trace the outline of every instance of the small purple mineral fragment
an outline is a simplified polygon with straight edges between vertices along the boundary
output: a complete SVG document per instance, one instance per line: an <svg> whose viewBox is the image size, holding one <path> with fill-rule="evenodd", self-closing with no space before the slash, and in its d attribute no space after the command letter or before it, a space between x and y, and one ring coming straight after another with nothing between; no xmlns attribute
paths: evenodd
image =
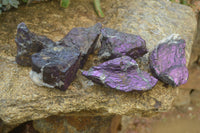
<svg viewBox="0 0 200 133"><path fill-rule="evenodd" d="M57 43L60 45L68 47L74 47L80 50L82 58L81 63L81 68L87 59L88 54L92 53L94 50L94 49L96 46L99 35L100 35L102 26L101 23L97 23L97 24L91 27L87 28L74 28L61 40Z"/></svg>
<svg viewBox="0 0 200 133"><path fill-rule="evenodd" d="M55 42L54 42L46 37L47 36L39 36L29 31L29 30L25 24L26 23L20 23L17 28L17 34L15 40L15 41L17 45L17 52L16 61L19 65L26 66L31 66L31 56L32 54L40 51L41 49L51 47L55 45Z"/></svg>
<svg viewBox="0 0 200 133"><path fill-rule="evenodd" d="M61 90L65 91L73 80L75 79L76 73L79 68L80 64L80 51L75 48L71 47L67 48L63 46L54 46L54 47L43 49L38 53L33 54L31 60L32 58L32 70L30 74L30 75L32 79L37 85L42 86L46 86L52 88L57 88Z"/></svg>
<svg viewBox="0 0 200 133"><path fill-rule="evenodd" d="M91 68L87 71L84 71L82 74L87 77L87 78L92 80L95 82L100 83L112 88L123 91L128 92L134 90L144 91L147 90L151 89L152 87L156 85L157 81L158 80L146 72L140 71L138 67L138 65L135 60L134 60L128 56L121 56L123 57L116 58L105 62L97 66L95 66Z"/></svg>
<svg viewBox="0 0 200 133"><path fill-rule="evenodd" d="M152 73L155 77L159 79L165 83L169 84L175 87L176 86L178 86L187 82L188 76L188 71L186 66L185 49L185 40L181 39L175 34L173 34L166 39L161 42L152 52L149 57L150 63L150 69Z"/></svg>
<svg viewBox="0 0 200 133"><path fill-rule="evenodd" d="M110 59L118 57L125 55L132 57L134 59L135 59L142 56L147 53L146 42L140 36L126 33L120 32L117 31L109 28L105 28L101 30L102 34L101 43L101 48L99 52L99 57L105 59Z"/></svg>

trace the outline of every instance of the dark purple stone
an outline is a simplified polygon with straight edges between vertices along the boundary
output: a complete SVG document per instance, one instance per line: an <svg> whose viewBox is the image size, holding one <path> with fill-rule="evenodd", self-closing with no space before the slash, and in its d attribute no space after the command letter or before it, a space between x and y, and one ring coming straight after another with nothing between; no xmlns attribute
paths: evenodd
<svg viewBox="0 0 200 133"><path fill-rule="evenodd" d="M75 78L77 70L79 69L81 56L80 55L80 51L75 48L71 47L65 48L67 47L61 46L54 46L54 47L43 49L38 53L33 54L32 57L32 66L31 77L34 82L40 86L46 86L52 88L57 88L61 90L66 90L70 84Z"/></svg>
<svg viewBox="0 0 200 133"><path fill-rule="evenodd" d="M140 36L126 33L120 32L117 31L109 28L105 28L101 30L102 35L101 42L101 48L99 52L99 57L105 59L110 59L118 57L125 55L132 57L134 59L135 59L142 56L148 52L146 46L145 40L143 40Z"/></svg>
<svg viewBox="0 0 200 133"><path fill-rule="evenodd" d="M188 76L188 71L186 67L185 48L185 40L181 39L175 38L172 36L166 40L159 44L152 52L149 57L150 63L150 69L152 73L155 77L159 79L165 83L169 84L175 87L176 86L178 86L187 82Z"/></svg>
<svg viewBox="0 0 200 133"><path fill-rule="evenodd" d="M150 89L157 84L157 79L151 76L146 72L140 71L138 67L138 65L135 60L134 60L128 56L121 56L123 57L116 58L105 62L97 66L95 66L91 68L87 71L84 71L82 74L87 77L87 78L92 80L95 82L106 85L106 86L119 90L127 92L134 90L144 91Z"/></svg>
<svg viewBox="0 0 200 133"><path fill-rule="evenodd" d="M88 54L92 53L93 52L95 47L97 43L98 38L101 32L102 25L99 23L97 23L97 24L91 27L87 28L74 28L61 40L57 43L60 45L68 47L74 47L80 50L82 58L81 64L81 68L87 59Z"/></svg>
<svg viewBox="0 0 200 133"><path fill-rule="evenodd" d="M15 41L17 45L17 52L16 61L19 65L26 66L31 66L31 56L32 54L40 51L41 49L51 47L55 45L55 42L54 42L46 37L47 36L39 36L29 31L29 30L25 24L26 23L20 23L17 28L17 34L15 40Z"/></svg>

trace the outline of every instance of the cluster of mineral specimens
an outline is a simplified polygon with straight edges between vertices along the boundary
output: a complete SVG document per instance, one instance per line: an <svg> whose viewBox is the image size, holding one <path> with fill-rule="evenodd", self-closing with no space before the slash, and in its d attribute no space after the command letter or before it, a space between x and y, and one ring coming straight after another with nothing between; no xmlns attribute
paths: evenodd
<svg viewBox="0 0 200 133"><path fill-rule="evenodd" d="M142 91L152 89L156 84L158 79L173 86L177 86L186 83L188 76L188 71L186 67L185 52L185 41L172 36L161 43L151 52L149 57L150 65L150 69L153 75L152 77L148 72L141 71L135 59L142 56L147 53L146 43L140 36L121 32L107 28L102 29L102 25L98 23L92 27L86 28L73 28L64 38L57 42L54 42L46 37L37 35L29 31L29 30L24 23L20 23L17 28L17 35L15 41L17 45L17 52L16 61L19 65L26 66L32 66L32 70L30 73L31 78L37 85L55 88L65 91L73 80L75 79L78 68L83 68L89 54L93 52L101 33L101 47L97 56L104 61L103 63L92 67L87 71L83 71L83 75L95 82L106 86L115 89L127 92L135 90Z"/></svg>
<svg viewBox="0 0 200 133"><path fill-rule="evenodd" d="M15 40L18 49L17 52L16 61L19 65L26 66L32 66L32 70L30 74L31 79L39 86L44 86L52 88L56 88L62 90L66 90L70 84L75 78L77 70L82 67L87 59L87 55L91 53L96 45L96 43L100 34L102 25L98 23L92 27L86 28L74 28L61 40L56 43L44 36L39 36L35 34L30 32L24 23L20 23L17 28L17 36Z"/></svg>

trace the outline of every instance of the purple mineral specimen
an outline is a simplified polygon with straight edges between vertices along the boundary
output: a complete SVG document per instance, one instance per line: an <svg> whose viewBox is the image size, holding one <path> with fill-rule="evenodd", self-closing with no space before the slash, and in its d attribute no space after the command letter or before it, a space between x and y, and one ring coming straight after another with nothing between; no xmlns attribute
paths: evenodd
<svg viewBox="0 0 200 133"><path fill-rule="evenodd" d="M74 47L80 50L82 58L81 63L81 68L83 65L87 59L88 54L89 54L93 52L95 47L97 43L98 38L101 32L102 25L99 23L97 23L97 24L91 27L87 28L74 28L61 40L57 43L60 45L68 47Z"/></svg>
<svg viewBox="0 0 200 133"><path fill-rule="evenodd" d="M144 91L147 90L151 89L157 83L157 79L156 79L148 74L147 72L140 71L138 67L138 65L135 60L134 60L128 56L121 56L123 57L116 58L105 62L97 66L95 66L91 68L87 71L84 71L82 74L88 78L98 83L100 83L112 88L123 91L128 92L134 90Z"/></svg>
<svg viewBox="0 0 200 133"><path fill-rule="evenodd" d="M32 54L40 51L41 49L51 47L55 45L55 42L54 42L46 37L47 36L39 36L29 31L29 30L25 24L24 23L20 23L17 28L17 34L15 40L15 41L17 45L17 52L16 61L19 65L26 66L31 66L31 56Z"/></svg>
<svg viewBox="0 0 200 133"><path fill-rule="evenodd" d="M186 67L185 50L185 40L179 38L178 35L174 35L174 34L169 37L161 42L152 52L149 57L150 63L150 69L152 73L155 77L159 79L165 83L169 84L175 87L176 86L178 86L187 82L188 76L188 71Z"/></svg>
<svg viewBox="0 0 200 133"><path fill-rule="evenodd" d="M54 46L54 47L43 49L38 53L33 54L31 60L32 58L32 70L30 74L30 75L32 79L37 85L42 86L46 86L52 88L57 88L61 90L66 90L70 84L75 78L77 70L79 69L81 56L80 55L80 51L75 48L71 47L67 48L63 46Z"/></svg>
<svg viewBox="0 0 200 133"><path fill-rule="evenodd" d="M140 36L126 33L119 32L116 30L115 30L108 28L104 28L103 30L102 28L102 33L101 44L102 42L101 48L99 52L99 57L105 59L109 59L119 57L125 55L132 57L134 59L135 59L142 56L147 53L147 50L145 40L143 40Z"/></svg>

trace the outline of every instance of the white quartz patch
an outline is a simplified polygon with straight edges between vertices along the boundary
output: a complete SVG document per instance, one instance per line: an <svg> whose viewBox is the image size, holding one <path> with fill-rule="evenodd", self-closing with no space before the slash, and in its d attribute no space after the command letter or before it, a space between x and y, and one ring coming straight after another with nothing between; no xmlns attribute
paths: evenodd
<svg viewBox="0 0 200 133"><path fill-rule="evenodd" d="M178 42L181 38L179 34L171 34L171 35L165 38L159 42L159 44L164 43L169 43L167 44L176 43L180 43Z"/></svg>
<svg viewBox="0 0 200 133"><path fill-rule="evenodd" d="M50 88L54 88L54 86L48 84L43 82L43 76L41 71L41 73L37 73L37 72L31 70L30 73L30 77L33 81L33 82L39 86L45 86Z"/></svg>

